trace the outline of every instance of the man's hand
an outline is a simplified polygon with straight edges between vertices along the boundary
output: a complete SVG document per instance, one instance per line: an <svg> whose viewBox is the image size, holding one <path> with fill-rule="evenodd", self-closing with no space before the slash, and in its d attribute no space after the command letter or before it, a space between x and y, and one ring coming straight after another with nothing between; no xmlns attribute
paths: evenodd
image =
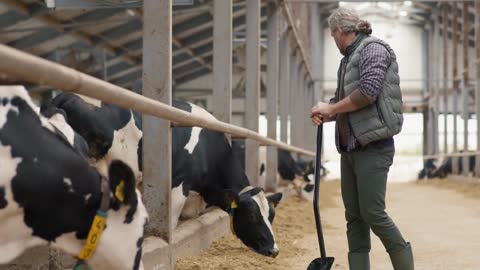
<svg viewBox="0 0 480 270"><path fill-rule="evenodd" d="M321 102L317 103L314 107L312 107L310 116L312 121L312 124L317 126L325 122L331 121L334 115L334 111L333 110L334 108L332 104L325 103Z"/></svg>
<svg viewBox="0 0 480 270"><path fill-rule="evenodd" d="M332 104L320 102L318 102L311 110L311 117L318 114L325 117L331 117L335 114L334 111L334 105Z"/></svg>
<svg viewBox="0 0 480 270"><path fill-rule="evenodd" d="M314 115L312 116L311 117L312 125L317 126L325 122L323 117L319 115Z"/></svg>

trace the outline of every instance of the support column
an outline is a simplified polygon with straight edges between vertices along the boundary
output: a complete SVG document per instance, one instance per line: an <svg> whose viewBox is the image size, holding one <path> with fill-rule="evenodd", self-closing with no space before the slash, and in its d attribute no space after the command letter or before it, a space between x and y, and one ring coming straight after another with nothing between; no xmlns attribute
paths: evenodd
<svg viewBox="0 0 480 270"><path fill-rule="evenodd" d="M303 104L304 95L305 75L306 71L300 60L298 72L297 89L296 89L294 97L296 101L296 107L293 113L295 114L294 121L291 126L295 125L295 129L294 131L296 135L296 140L295 145L302 148L304 147L305 135L303 122L303 112L304 108L302 104Z"/></svg>
<svg viewBox="0 0 480 270"><path fill-rule="evenodd" d="M246 35L246 103L245 118L246 128L258 132L259 126L259 114L260 92L260 7L260 0L247 0L247 5L246 24L247 24ZM256 186L263 187L264 183L258 183L259 169L259 143L250 139L246 139L245 158L246 156L245 164L246 174L252 186Z"/></svg>
<svg viewBox="0 0 480 270"><path fill-rule="evenodd" d="M167 243L171 243L172 236L171 201L171 134L170 121L165 120L143 114L143 177L144 199L150 218L147 229L149 233L163 238ZM171 105L172 100L172 0L144 0L143 58L143 96Z"/></svg>
<svg viewBox="0 0 480 270"><path fill-rule="evenodd" d="M442 14L443 24L442 34L443 40L443 98L444 130L444 153L447 154L448 152L448 129L447 125L448 107L448 33L448 14L449 12L447 4L443 8L443 16Z"/></svg>
<svg viewBox="0 0 480 270"><path fill-rule="evenodd" d="M434 96L434 107L433 111L434 117L433 121L434 133L434 154L440 154L440 137L439 126L440 104L441 91L440 74L440 57L441 51L440 46L441 42L440 35L440 28L439 17L440 9L435 8L433 12L434 13L433 40L433 62L433 68L434 80L433 84L434 90L433 92Z"/></svg>
<svg viewBox="0 0 480 270"><path fill-rule="evenodd" d="M296 107L296 93L298 86L298 63L297 59L298 59L297 51L295 48L290 60L290 72L289 76L290 76L289 98L290 102L289 107L289 137L290 139L289 144L293 145L297 142L296 135L297 135L295 130L296 126L294 119L294 114Z"/></svg>
<svg viewBox="0 0 480 270"><path fill-rule="evenodd" d="M430 46L430 42L432 30L431 24L427 24L424 31L423 40L423 53L424 51L423 60L423 67L425 76L424 89L422 92L423 100L426 104L423 108L423 133L422 154L423 156L428 155L431 153L432 146L431 142L432 134L431 124L432 124L430 116L431 105L430 101L432 96L431 77L431 65L430 67L429 62L431 51Z"/></svg>
<svg viewBox="0 0 480 270"><path fill-rule="evenodd" d="M465 153L469 151L468 140L468 124L469 114L468 97L469 81L468 74L469 64L468 60L469 40L469 31L470 27L469 22L469 13L468 9L469 3L464 1L462 4L462 12L463 22L462 26L463 36L463 74L462 78L463 82L462 87L463 99L463 108L464 130L464 142L463 149ZM465 156L463 159L463 175L467 176L469 172L469 156Z"/></svg>
<svg viewBox="0 0 480 270"><path fill-rule="evenodd" d="M277 135L278 98L279 63L279 59L278 12L277 6L271 3L269 5L269 17L267 29L267 53L268 51L267 60L267 124L268 122L267 136L276 141ZM267 146L266 167L266 178L265 189L268 191L275 192L277 185L277 169L278 165L277 156L277 147Z"/></svg>
<svg viewBox="0 0 480 270"><path fill-rule="evenodd" d="M227 123L231 123L232 111L232 0L214 0L214 11L213 56L213 106L212 110L215 117L219 120Z"/></svg>
<svg viewBox="0 0 480 270"><path fill-rule="evenodd" d="M452 82L453 90L453 106L452 110L453 122L453 152L456 153L458 152L458 146L457 133L458 135L457 122L458 108L459 84L457 79L458 75L458 34L457 27L458 29L457 20L457 14L458 10L455 2L451 4L453 16L452 21L452 74L453 84ZM459 174L459 163L460 157L452 157L452 174Z"/></svg>
<svg viewBox="0 0 480 270"><path fill-rule="evenodd" d="M311 14L311 50L312 58L311 56L312 70L312 77L313 82L312 89L312 106L321 100L323 93L321 93L323 84L323 70L324 56L323 58L324 50L324 25L322 24L323 20L322 16L320 14L320 8L318 3L312 5ZM312 151L316 151L316 129L312 127L312 138L309 149Z"/></svg>
<svg viewBox="0 0 480 270"><path fill-rule="evenodd" d="M475 90L475 100L476 116L480 116L480 1L475 1L475 33L476 63L476 74L475 81L476 79ZM477 152L480 152L480 117L477 118ZM480 176L480 154L476 154L476 176Z"/></svg>
<svg viewBox="0 0 480 270"><path fill-rule="evenodd" d="M279 59L280 65L280 77L279 79L280 83L279 88L280 86L280 110L281 134L280 138L283 143L288 143L288 115L289 109L290 75L290 49L288 37L288 32L280 39L280 55Z"/></svg>

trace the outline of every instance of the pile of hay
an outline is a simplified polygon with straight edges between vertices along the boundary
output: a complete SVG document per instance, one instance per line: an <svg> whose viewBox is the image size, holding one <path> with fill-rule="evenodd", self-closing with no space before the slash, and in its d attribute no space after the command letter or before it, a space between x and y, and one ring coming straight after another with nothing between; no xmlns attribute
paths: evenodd
<svg viewBox="0 0 480 270"><path fill-rule="evenodd" d="M231 234L225 236L216 242L205 252L197 256L186 258L177 262L175 269L178 270L251 270L255 269L270 270L290 270L290 263L298 257L301 257L306 251L300 247L298 241L304 237L315 233L315 224L312 206L310 202L300 200L298 197L291 197L286 200L281 202L277 208L276 215L273 225L276 239L280 249L280 255L276 258L270 258L255 253L250 250ZM321 190L321 207L327 207L332 204L332 197L338 193L338 182L328 182L322 183Z"/></svg>

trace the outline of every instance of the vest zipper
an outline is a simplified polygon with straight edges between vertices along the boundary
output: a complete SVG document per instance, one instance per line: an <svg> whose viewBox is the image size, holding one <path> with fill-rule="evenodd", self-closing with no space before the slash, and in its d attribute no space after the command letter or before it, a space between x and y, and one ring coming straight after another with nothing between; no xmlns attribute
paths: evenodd
<svg viewBox="0 0 480 270"><path fill-rule="evenodd" d="M385 119L384 121L383 115L380 109L378 103L378 99L375 103L378 115L379 115L380 120L382 124L385 124Z"/></svg>

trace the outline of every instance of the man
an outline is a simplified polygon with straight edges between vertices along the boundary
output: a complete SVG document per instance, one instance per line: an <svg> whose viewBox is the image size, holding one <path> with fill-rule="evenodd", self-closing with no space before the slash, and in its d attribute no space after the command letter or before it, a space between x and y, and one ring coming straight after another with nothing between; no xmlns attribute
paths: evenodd
<svg viewBox="0 0 480 270"><path fill-rule="evenodd" d="M341 157L341 187L347 225L347 235L349 248L348 261L351 270L363 270L370 269L369 254L371 248L370 229L380 238L389 254L395 270L414 270L412 250L410 244L404 240L399 230L385 211L385 199L387 175L395 153L393 135L400 133L403 122L402 109L402 99L399 84L398 66L395 54L387 43L370 35L372 31L369 23L360 19L355 11L342 7L333 12L328 21L332 37L343 56L338 73L337 91L328 104L320 102L311 109L311 121L316 126L323 122L336 121L336 145Z"/></svg>

